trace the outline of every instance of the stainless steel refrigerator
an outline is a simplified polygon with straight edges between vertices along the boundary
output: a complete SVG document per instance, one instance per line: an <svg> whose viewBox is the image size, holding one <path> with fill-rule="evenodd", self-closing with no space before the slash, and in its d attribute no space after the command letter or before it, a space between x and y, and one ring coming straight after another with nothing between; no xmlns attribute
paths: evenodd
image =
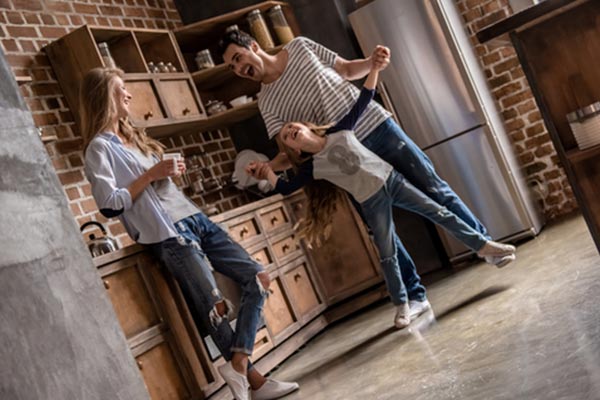
<svg viewBox="0 0 600 400"><path fill-rule="evenodd" d="M434 163L439 174L450 185L488 229L491 236L497 240L510 241L538 234L543 223L528 186L521 174L510 143L480 67L475 56L453 0L376 0L349 14L349 20L364 54L368 56L377 44L389 46L392 54L390 66L381 74L380 90L384 103L410 137L421 147ZM469 254L468 249L449 235L438 228L445 248L451 261L457 261Z"/></svg>

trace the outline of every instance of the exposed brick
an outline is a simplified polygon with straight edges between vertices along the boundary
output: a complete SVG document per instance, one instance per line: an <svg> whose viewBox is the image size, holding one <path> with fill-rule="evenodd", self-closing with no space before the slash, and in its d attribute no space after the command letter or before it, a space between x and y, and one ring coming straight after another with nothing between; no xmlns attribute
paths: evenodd
<svg viewBox="0 0 600 400"><path fill-rule="evenodd" d="M82 215L83 214L78 204L76 203L70 203L69 206L74 217L77 217Z"/></svg>
<svg viewBox="0 0 600 400"><path fill-rule="evenodd" d="M65 189L66 193L67 196L69 200L75 200L80 198L81 196L79 191L77 187L71 187L73 188L69 188Z"/></svg>
<svg viewBox="0 0 600 400"><path fill-rule="evenodd" d="M23 37L28 38L36 38L40 36L34 27L20 26L7 26L6 28L10 36L14 38L19 38Z"/></svg>
<svg viewBox="0 0 600 400"><path fill-rule="evenodd" d="M534 151L534 155L537 157L541 157L540 158L551 154L555 152L553 146L551 145L546 145L541 147L540 147Z"/></svg>
<svg viewBox="0 0 600 400"><path fill-rule="evenodd" d="M45 38L56 39L57 39L63 36L67 33L67 30L63 27L55 27L43 26L39 28L41 33Z"/></svg>
<svg viewBox="0 0 600 400"><path fill-rule="evenodd" d="M527 175L529 175L537 173L543 170L547 167L547 164L543 162L539 161L536 162L526 167Z"/></svg>
<svg viewBox="0 0 600 400"><path fill-rule="evenodd" d="M40 20L41 18L43 24L48 25L56 25L56 20L53 15L47 14L41 14L40 16Z"/></svg>
<svg viewBox="0 0 600 400"><path fill-rule="evenodd" d="M12 39L7 39L9 40L2 40L2 46L4 50L5 54L7 52L15 52L19 51L19 48L16 41Z"/></svg>
<svg viewBox="0 0 600 400"><path fill-rule="evenodd" d="M33 119L36 125L36 126L40 127L48 125L54 125L58 123L58 119L55 113L51 112L46 112L48 113L39 113L33 114Z"/></svg>
<svg viewBox="0 0 600 400"><path fill-rule="evenodd" d="M70 21L68 16L67 15L57 14L55 17L56 23L61 26L66 26L70 25Z"/></svg>
<svg viewBox="0 0 600 400"><path fill-rule="evenodd" d="M526 133L527 137L533 137L545 131L545 127L542 123L538 123L526 129Z"/></svg>
<svg viewBox="0 0 600 400"><path fill-rule="evenodd" d="M62 154L66 154L82 150L83 146L83 142L82 138L75 138L68 140L62 140L57 142L56 146L58 151Z"/></svg>
<svg viewBox="0 0 600 400"><path fill-rule="evenodd" d="M74 26L79 26L84 24L84 21L82 17L78 15L69 15L70 24Z"/></svg>
<svg viewBox="0 0 600 400"><path fill-rule="evenodd" d="M84 166L83 165L83 161L82 157L79 153L77 154L73 154L68 156L69 163L73 168L80 167Z"/></svg>
<svg viewBox="0 0 600 400"><path fill-rule="evenodd" d="M494 73L499 75L500 74L511 70L512 69L520 66L518 59L514 58L512 58L507 60L500 63L496 64L493 68Z"/></svg>
<svg viewBox="0 0 600 400"><path fill-rule="evenodd" d="M61 182L63 186L73 184L80 182L83 178L82 172L78 170L76 171L70 171L66 172L58 173L58 177Z"/></svg>
<svg viewBox="0 0 600 400"><path fill-rule="evenodd" d="M38 14L24 14L24 17L27 24L32 25L39 25L41 22L41 20Z"/></svg>
<svg viewBox="0 0 600 400"><path fill-rule="evenodd" d="M521 104L516 107L519 113L521 114L525 114L530 111L533 110L537 109L537 107L534 101L532 100L530 100L525 103Z"/></svg>
<svg viewBox="0 0 600 400"><path fill-rule="evenodd" d="M12 0L13 5L15 9L19 10L38 11L42 11L43 9L43 3L45 3L41 0Z"/></svg>
<svg viewBox="0 0 600 400"><path fill-rule="evenodd" d="M94 200L92 199L87 199L80 202L80 205L84 213L88 214L98 210L98 209Z"/></svg>
<svg viewBox="0 0 600 400"><path fill-rule="evenodd" d="M73 7L75 12L81 14L90 14L99 15L98 8L96 5L87 4L79 3L73 3Z"/></svg>
<svg viewBox="0 0 600 400"><path fill-rule="evenodd" d="M123 13L121 8L120 7L112 6L98 6L101 15L112 16L123 16Z"/></svg>
<svg viewBox="0 0 600 400"><path fill-rule="evenodd" d="M47 10L50 11L64 13L68 13L73 12L72 3L71 1L58 1L46 0L45 2Z"/></svg>
<svg viewBox="0 0 600 400"><path fill-rule="evenodd" d="M65 157L58 157L52 159L52 163L54 168L57 172L59 171L63 171L67 169L67 165Z"/></svg>
<svg viewBox="0 0 600 400"><path fill-rule="evenodd" d="M39 49L35 41L27 39L20 39L19 42L23 52L26 53L34 53L38 51L39 51Z"/></svg>
<svg viewBox="0 0 600 400"><path fill-rule="evenodd" d="M25 19L23 17L22 13L10 11L8 11L4 14L6 15L6 19L8 23L17 25L21 25L25 23Z"/></svg>

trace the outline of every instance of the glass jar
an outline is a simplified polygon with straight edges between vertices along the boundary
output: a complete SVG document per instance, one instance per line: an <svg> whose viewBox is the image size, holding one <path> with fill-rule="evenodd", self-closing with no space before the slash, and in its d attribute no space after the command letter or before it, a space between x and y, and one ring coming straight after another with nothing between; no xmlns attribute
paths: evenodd
<svg viewBox="0 0 600 400"><path fill-rule="evenodd" d="M103 61L105 65L105 67L110 68L116 68L116 65L110 53L110 51L107 43L105 42L101 42L99 43L98 44L98 48Z"/></svg>
<svg viewBox="0 0 600 400"><path fill-rule="evenodd" d="M213 67L215 66L210 52L209 49L204 49L206 50L199 51L196 56L195 60L199 71L200 70L201 70Z"/></svg>
<svg viewBox="0 0 600 400"><path fill-rule="evenodd" d="M228 33L234 31L239 31L239 28L237 24L236 24L228 26L225 30L225 33Z"/></svg>
<svg viewBox="0 0 600 400"><path fill-rule="evenodd" d="M253 36L262 49L266 50L271 49L275 46L265 21L260 10L257 9L250 12L247 17L248 22L252 36Z"/></svg>
<svg viewBox="0 0 600 400"><path fill-rule="evenodd" d="M268 15L270 19L274 29L275 33L280 44L285 44L291 41L294 37L292 30L287 21L280 5L276 5L269 10Z"/></svg>

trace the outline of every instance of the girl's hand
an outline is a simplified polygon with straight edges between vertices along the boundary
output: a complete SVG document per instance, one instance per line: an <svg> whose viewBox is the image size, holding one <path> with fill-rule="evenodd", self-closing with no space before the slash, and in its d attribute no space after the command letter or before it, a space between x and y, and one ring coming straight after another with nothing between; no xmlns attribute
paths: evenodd
<svg viewBox="0 0 600 400"><path fill-rule="evenodd" d="M246 167L245 168L245 172L249 175L257 179L260 179L256 176L257 170L257 168L260 163L261 162L253 161L249 163L248 163Z"/></svg>
<svg viewBox="0 0 600 400"><path fill-rule="evenodd" d="M385 69L389 65L391 53L388 47L379 45L373 50L371 57L371 68L374 70L381 71Z"/></svg>

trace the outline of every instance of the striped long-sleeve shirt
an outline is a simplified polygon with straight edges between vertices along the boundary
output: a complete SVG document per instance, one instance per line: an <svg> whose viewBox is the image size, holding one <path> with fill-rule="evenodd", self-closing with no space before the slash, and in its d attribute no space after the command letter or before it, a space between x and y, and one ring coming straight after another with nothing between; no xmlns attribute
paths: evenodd
<svg viewBox="0 0 600 400"><path fill-rule="evenodd" d="M307 38L297 37L285 46L288 53L288 63L281 76L274 82L267 84L262 84L258 99L258 107L265 122L270 139L278 134L285 123L290 121L311 122L321 126L335 121L339 121L355 104L360 91L352 84L341 77L333 68L337 54ZM371 102L361 118L355 128L356 137L360 140L364 139L380 124L390 117L390 114L375 102Z"/></svg>

